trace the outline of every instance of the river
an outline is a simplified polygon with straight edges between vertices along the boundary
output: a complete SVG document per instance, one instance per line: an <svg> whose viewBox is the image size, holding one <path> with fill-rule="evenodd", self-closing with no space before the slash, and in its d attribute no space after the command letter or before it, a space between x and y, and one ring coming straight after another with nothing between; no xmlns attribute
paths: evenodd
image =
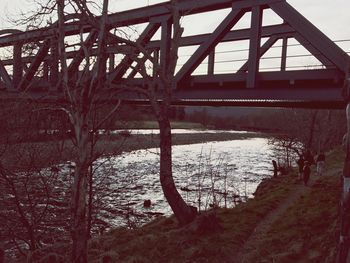
<svg viewBox="0 0 350 263"><path fill-rule="evenodd" d="M232 133L242 134L241 139L173 146L173 173L176 186L186 202L202 211L214 206L225 207L231 207L251 197L259 184L264 178L272 177L272 165L271 161L274 157L274 150L268 143L268 139L255 132L252 138L244 135L249 132L235 131L228 131ZM160 215L171 215L172 213L163 195L159 180L159 149L154 148L134 151L115 156L100 158L94 164L93 233L102 233L112 228L123 226L133 228L148 222ZM69 229L69 202L71 185L73 180L72 173L75 165L69 162L53 167L44 168L41 172L39 177L47 174L46 182L50 184L50 199L38 197L36 205L37 212L46 211L43 223L46 233L50 232L48 238L52 235L63 240L69 240L67 229ZM198 133L202 135L206 131L186 130L173 130L174 134ZM15 248L9 240L5 247L8 254L15 254ZM131 131L131 135L136 134L158 134L155 130L151 132L147 130ZM144 200L150 200L151 204L148 208L144 207ZM14 197L10 192L6 197L9 201ZM17 240L20 246L27 247L23 241ZM224 132L212 130L206 133ZM17 230L23 231L20 225ZM53 242L48 239L47 243ZM33 179L32 183L37 182Z"/></svg>
<svg viewBox="0 0 350 263"><path fill-rule="evenodd" d="M262 138L257 134L256 138L173 146L173 174L176 185L180 193L188 203L202 210L207 209L213 205L231 207L238 202L251 197L261 180L272 175L272 161L274 151L268 143L268 139ZM97 177L96 206L104 208L98 215L99 219L108 223L113 227L127 224L131 225L144 223L158 215L170 215L171 211L163 195L159 180L159 149L139 150L117 156L99 159L95 164ZM148 208L144 207L144 200L150 200L152 205ZM104 190L100 192L97 185L103 185ZM109 193L105 195L107 184ZM99 184L99 180L104 183Z"/></svg>

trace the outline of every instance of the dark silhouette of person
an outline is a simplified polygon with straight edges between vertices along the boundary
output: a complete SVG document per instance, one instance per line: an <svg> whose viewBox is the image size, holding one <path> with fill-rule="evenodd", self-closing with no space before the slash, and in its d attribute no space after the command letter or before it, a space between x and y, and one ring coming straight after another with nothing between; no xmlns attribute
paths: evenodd
<svg viewBox="0 0 350 263"><path fill-rule="evenodd" d="M277 177L278 169L277 162L274 160L272 160L272 162L274 170L273 169L274 173L274 177Z"/></svg>
<svg viewBox="0 0 350 263"><path fill-rule="evenodd" d="M320 176L322 175L325 162L325 155L323 151L321 151L320 154L318 154L316 161L316 167L317 175Z"/></svg>
<svg viewBox="0 0 350 263"><path fill-rule="evenodd" d="M298 160L297 161L298 168L299 174L299 180L302 180L303 174L304 163L305 161L302 155L300 155Z"/></svg>
<svg viewBox="0 0 350 263"><path fill-rule="evenodd" d="M307 186L310 176L311 171L309 162L307 161L305 161L303 171L303 177L304 185Z"/></svg>
<svg viewBox="0 0 350 263"><path fill-rule="evenodd" d="M304 156L305 162L306 160L309 164L310 165L316 164L315 163L315 161L310 149L307 149L307 150Z"/></svg>

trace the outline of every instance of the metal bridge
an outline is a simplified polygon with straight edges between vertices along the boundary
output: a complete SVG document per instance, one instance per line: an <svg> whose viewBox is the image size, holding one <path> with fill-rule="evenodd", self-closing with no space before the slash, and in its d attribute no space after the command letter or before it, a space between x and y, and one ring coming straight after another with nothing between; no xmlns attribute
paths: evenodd
<svg viewBox="0 0 350 263"><path fill-rule="evenodd" d="M348 80L350 61L348 54L339 47L284 0L178 0L176 8L183 18L200 14L203 20L210 13L219 10L227 10L218 24L209 34L195 34L183 36L177 41L180 49L192 48L193 52L182 63L180 58L176 66L175 83L171 98L174 105L266 106L328 108L344 108L349 101L350 94ZM145 52L162 67L170 63L170 49L173 38L172 6L170 2L107 15L107 55L104 61L106 87L100 91L105 100L123 99L131 103L148 103L146 96L130 88L147 89L147 80L138 75L138 68L142 67L147 68L151 78L156 81L160 78ZM14 29L0 31L0 99L34 98L40 101L64 99L64 92L60 84L62 77L59 50L59 23L44 28L22 32ZM74 82L81 74L86 59L96 60L98 35L98 30L87 21L74 15L65 17L64 32L67 45L65 49L68 67L68 80ZM340 238L341 258L348 255L348 227L346 218L350 181L349 175L345 169L343 181L342 226ZM301 46L318 62L318 65L289 66L288 60L295 55L290 52L294 42ZM224 52L236 52L243 42L247 43L246 55L238 59L222 60L217 59L223 52L221 48L223 44L230 49ZM131 26L142 27L143 31L131 40L119 35ZM264 25L264 19L269 13L279 17L282 23ZM277 59L277 66L265 68L260 65L265 58ZM250 19L249 26L242 28L236 27L247 14ZM222 70L223 62L240 62L237 68L232 67ZM273 57L265 57L269 52L278 47L281 54ZM349 149L345 163L347 168L350 160ZM350 118L350 103L347 111ZM81 37L83 41L73 42ZM122 92L126 87L130 87L128 91ZM198 73L198 68L205 69ZM10 55L6 57L8 50Z"/></svg>
<svg viewBox="0 0 350 263"><path fill-rule="evenodd" d="M174 104L185 105L226 105L304 107L333 108L344 108L349 92L344 84L349 71L349 56L339 47L284 0L200 0L180 0L177 7L181 15L185 17L197 14L204 16L212 11L224 9L228 10L227 14L210 34L182 36L179 42L180 48L191 47L195 49L183 64L177 63L176 84L172 98ZM60 72L57 35L57 22L49 27L23 32L11 29L0 31L0 48L11 49L11 56L0 60L1 93L3 98L24 94L33 98L48 99L57 99L63 95L59 86ZM170 42L172 38L172 28L171 7L169 2L108 15L108 25L109 33L106 66L106 78L115 90L123 86L132 86L143 87L146 81L135 71L139 63L148 61L146 57L141 57L141 53L118 36L118 29L143 24L143 31L134 40L135 44L148 51L161 65L168 63ZM83 46L73 46L67 53L69 78L77 77L84 59L84 48L88 48L92 60L96 54L97 31L87 23L78 22L74 17L64 25L66 39L79 36L83 31L85 37ZM220 72L221 63L216 58L219 52L218 46L224 43L234 51L244 40L247 44L247 55L239 67ZM315 67L288 67L289 50L293 41L305 48L320 64ZM280 52L278 66L267 70L259 65L266 54L275 47L279 42ZM263 17L268 9L281 18L282 24L263 25ZM147 100L143 95L129 92L124 94L119 94L119 98L141 104ZM242 29L234 29L240 20L250 14L250 25ZM37 51L26 55L24 47L30 45L38 47ZM205 67L205 71L200 74L195 72L198 67ZM132 57L139 57L136 62ZM157 79L156 74L150 76Z"/></svg>

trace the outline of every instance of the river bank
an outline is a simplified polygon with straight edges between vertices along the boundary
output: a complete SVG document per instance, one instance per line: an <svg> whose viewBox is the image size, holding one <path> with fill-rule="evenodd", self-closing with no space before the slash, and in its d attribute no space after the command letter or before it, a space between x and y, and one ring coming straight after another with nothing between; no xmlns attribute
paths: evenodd
<svg viewBox="0 0 350 263"><path fill-rule="evenodd" d="M174 217L161 217L140 228L134 229L119 228L93 239L89 243L89 262L236 262L237 256L241 251L247 241L263 219L274 213L289 200L297 188L303 187L297 179L297 174L293 172L287 176L281 176L269 179L259 191L256 197L231 209L217 209L210 212L213 216L202 215L193 223L180 229ZM344 155L338 148L327 155L327 167L325 175L321 177L313 177L314 182L312 186L303 188L301 196L286 209L275 216L273 221L268 224L264 235L253 241L254 247L254 253L248 254L253 261L244 261L244 257L239 263L246 262L316 262L329 263L334 262L339 226L338 217L338 206L340 190L339 181ZM51 250L54 256L63 260L63 256L67 250L60 246ZM218 218L216 223L204 225L203 232L203 222L209 222L202 218ZM220 227L210 227L218 222Z"/></svg>
<svg viewBox="0 0 350 263"><path fill-rule="evenodd" d="M36 169L46 167L73 160L76 155L74 144L71 139L61 140L54 139L43 142L33 142L17 143L0 145L2 154L1 162L5 166L15 170ZM99 135L94 141L94 155L95 159L104 156L120 155L122 153L129 152L141 149L157 148L159 145L159 134L139 134L119 133L121 134ZM180 145L191 144L215 141L224 141L251 138L257 137L266 138L271 136L261 133L252 132L242 133L236 133L221 131L214 133L204 133L202 129L200 134L172 134L172 141L173 145Z"/></svg>
<svg viewBox="0 0 350 263"><path fill-rule="evenodd" d="M101 173L96 173L96 187L94 222L93 234L100 233L114 226L125 225L123 221L128 220L128 226L137 227L144 222L148 222L153 218L162 214L170 214L162 208L169 209L165 202L159 184L158 168L156 168L158 155L151 154L140 158L140 156L151 151L157 151L154 147L158 146L159 138L158 134L139 134L135 135L114 134L110 135L101 135L101 139L96 147L102 149L96 156L97 160L96 167L102 167ZM13 169L8 163L7 169L11 172L20 170L29 180L23 186L21 179L13 174L15 182L20 187L37 187L36 179L40 181L43 177L52 179L49 201L50 212L45 219L52 228L50 235L55 236L55 240L69 241L67 233L69 218L68 211L72 170L74 166L62 160L75 156L70 146L72 142L51 142L41 143L27 143L11 145L12 155L8 154L3 155L3 165L7 159L14 165ZM193 170L188 170L189 176L196 169L194 165L200 165L199 156L205 157L202 142L213 142L218 145L218 149L226 149L231 156L238 157L244 152L240 141L249 141L251 146L247 148L249 156L254 153L260 155L256 149L263 150L262 144L266 146L266 140L264 135L254 133L238 132L229 132L205 133L201 131L196 134L173 134L174 146L174 159L185 158L174 162L175 180L179 183L192 187L188 182L188 177L177 180L186 173L183 169L188 167L182 165L187 162L193 166ZM145 195L152 199L152 210L142 211L142 206ZM18 216L15 212L16 208L7 209L2 206L2 210L10 220ZM42 202L47 199L36 195L35 206L45 208L47 204ZM211 179L207 177L201 184L203 196L207 196L208 187L204 181ZM4 193L6 203L13 194L10 186ZM29 193L21 197L23 203L32 202L32 198ZM214 160L215 148L211 144L207 150L213 155L209 156ZM207 206L213 201L207 198L203 200L203 206ZM215 195L222 195L224 190L216 188ZM195 196L185 193L186 199L191 198L195 201ZM226 148L234 142L239 144L231 148ZM144 157L153 159L151 164ZM141 178L135 178L134 174L140 174ZM254 156L250 163L254 160L260 159ZM227 193L231 193L231 189L227 188ZM11 245L6 245L7 249L11 249ZM197 153L192 154L194 147ZM45 242L52 243L48 238ZM210 165L205 159L205 165ZM190 179L195 181L198 177ZM39 177L34 175L39 172ZM259 140L258 144L253 140ZM41 169L45 166L49 169ZM103 212L97 214L97 210ZM140 148L143 150L133 151ZM236 148L238 153L233 152ZM114 169L119 166L119 170ZM179 146L182 150L178 151ZM254 144L255 148L251 148Z"/></svg>

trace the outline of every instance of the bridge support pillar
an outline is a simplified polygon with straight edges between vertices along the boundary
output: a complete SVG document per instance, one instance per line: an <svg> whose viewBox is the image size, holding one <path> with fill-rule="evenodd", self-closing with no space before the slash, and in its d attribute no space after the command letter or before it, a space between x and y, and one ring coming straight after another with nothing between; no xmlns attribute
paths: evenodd
<svg viewBox="0 0 350 263"><path fill-rule="evenodd" d="M214 73L215 56L215 46L212 51L209 53L208 60L208 75L213 75Z"/></svg>
<svg viewBox="0 0 350 263"><path fill-rule="evenodd" d="M282 41L282 46L281 63L281 71L286 71L287 54L288 38L286 37L284 37Z"/></svg>
<svg viewBox="0 0 350 263"><path fill-rule="evenodd" d="M157 65L159 65L160 50L159 49L155 49L154 52L154 57L155 65L153 65L152 74L153 77L157 77Z"/></svg>
<svg viewBox="0 0 350 263"><path fill-rule="evenodd" d="M115 67L115 56L114 54L110 54L109 57L109 72L112 72Z"/></svg>

